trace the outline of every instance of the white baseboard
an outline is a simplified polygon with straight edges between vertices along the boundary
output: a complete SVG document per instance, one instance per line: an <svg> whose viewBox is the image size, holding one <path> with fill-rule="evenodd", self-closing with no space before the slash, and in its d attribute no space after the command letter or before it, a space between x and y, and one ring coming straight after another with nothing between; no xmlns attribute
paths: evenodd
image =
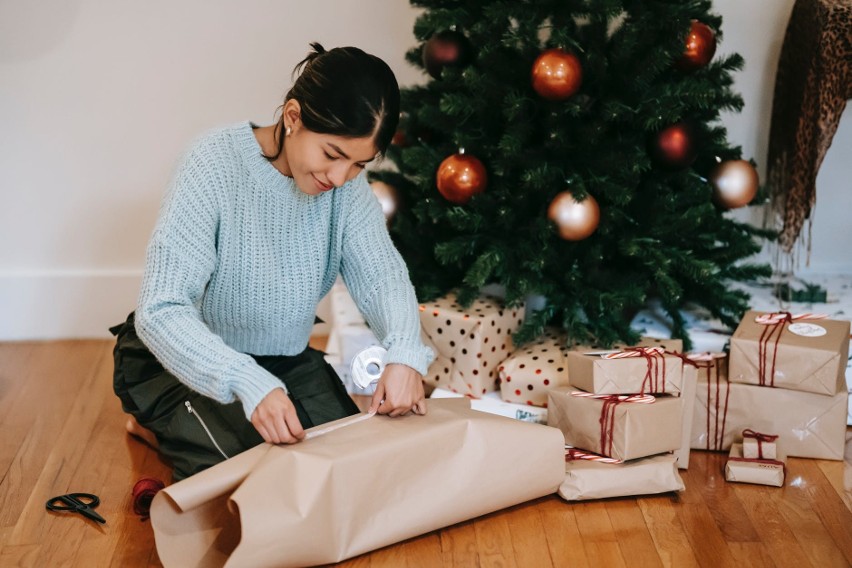
<svg viewBox="0 0 852 568"><path fill-rule="evenodd" d="M123 321L135 307L143 271L97 270L58 270L54 271L18 271L0 272L0 341L43 340L74 338L110 338L108 328Z"/></svg>

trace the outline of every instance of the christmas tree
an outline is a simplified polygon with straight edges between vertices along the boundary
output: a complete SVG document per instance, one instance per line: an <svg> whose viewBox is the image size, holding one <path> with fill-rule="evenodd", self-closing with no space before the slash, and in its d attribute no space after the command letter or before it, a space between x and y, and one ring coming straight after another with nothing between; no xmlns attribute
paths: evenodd
<svg viewBox="0 0 852 568"><path fill-rule="evenodd" d="M515 338L522 343L535 338L549 325L564 328L570 338L607 344L637 339L629 320L651 298L657 298L673 322L673 335L688 340L681 310L687 302L699 305L732 327L747 307L747 294L731 288L729 283L767 276L771 268L743 261L758 251L767 232L729 218L725 211L762 199L753 165L742 159L740 147L730 145L718 118L722 110L741 110L744 102L732 89L732 73L744 65L739 54L713 58L722 23L707 1L657 0L412 0L412 4L424 8L413 29L419 43L406 54L407 60L430 74L427 84L403 89L401 126L388 155L394 166L372 175L397 190L399 205L390 230L406 261L421 302L455 289L462 304L470 303L486 284L502 284L508 305L519 303L531 294L544 296L547 305L530 317Z"/></svg>

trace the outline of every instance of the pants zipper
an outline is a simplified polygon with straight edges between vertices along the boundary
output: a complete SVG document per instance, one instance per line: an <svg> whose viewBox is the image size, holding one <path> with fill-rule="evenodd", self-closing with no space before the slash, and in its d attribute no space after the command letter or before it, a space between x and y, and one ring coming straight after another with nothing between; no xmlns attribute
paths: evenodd
<svg viewBox="0 0 852 568"><path fill-rule="evenodd" d="M187 410L190 414L194 415L201 425L207 434L210 440L218 451L225 459L229 459L229 456L223 451L214 438L212 434L205 423L202 418L192 406L188 399L185 403Z"/></svg>

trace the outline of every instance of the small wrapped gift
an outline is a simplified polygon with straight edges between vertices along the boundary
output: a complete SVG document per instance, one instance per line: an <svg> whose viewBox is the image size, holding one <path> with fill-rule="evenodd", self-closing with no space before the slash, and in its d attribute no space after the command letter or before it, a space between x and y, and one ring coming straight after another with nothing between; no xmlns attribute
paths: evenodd
<svg viewBox="0 0 852 568"><path fill-rule="evenodd" d="M167 567L205 566L209 567L310 566L332 563L555 492L564 479L564 441L556 429L472 411L466 399L428 400L427 414L397 417L358 415L310 429L305 440L293 445L262 444L160 491L152 501L151 521L160 561Z"/></svg>
<svg viewBox="0 0 852 568"><path fill-rule="evenodd" d="M629 460L675 450L680 448L683 406L681 397L641 395L600 395L578 391L572 387L558 387L549 391L548 410L548 424L562 430L567 445L621 460Z"/></svg>
<svg viewBox="0 0 852 568"><path fill-rule="evenodd" d="M827 320L823 314L791 314L787 312L773 313L749 311L745 315L731 339L730 356L730 382L751 384L816 393L831 396L846 390L845 371L849 347L850 321Z"/></svg>
<svg viewBox="0 0 852 568"><path fill-rule="evenodd" d="M615 463L611 459L580 451L569 449L566 453L565 479L558 489L559 496L568 501L576 501L638 495L656 494L673 491L683 491L684 485L675 465L675 457L670 454L663 454L625 462Z"/></svg>
<svg viewBox="0 0 852 568"><path fill-rule="evenodd" d="M742 448L743 457L750 459L776 459L777 451L776 441L779 436L757 432L751 429L747 429L742 432L743 437Z"/></svg>
<svg viewBox="0 0 852 568"><path fill-rule="evenodd" d="M471 409L528 422L543 424L547 424L547 408L507 402L501 399L498 392L490 392L477 399L470 398ZM432 391L430 398L454 398L466 396L445 389L437 388Z"/></svg>
<svg viewBox="0 0 852 568"><path fill-rule="evenodd" d="M785 464L783 460L777 459L770 459L748 458L743 456L743 444L732 444L725 470L726 480L731 482L750 483L780 487L784 486L785 472Z"/></svg>
<svg viewBox="0 0 852 568"><path fill-rule="evenodd" d="M524 321L524 307L505 308L499 299L488 296L478 297L467 310L460 307L453 293L420 307L421 326L437 356L424 379L427 385L446 389L475 397L497 390L497 367L514 349L512 335Z"/></svg>
<svg viewBox="0 0 852 568"><path fill-rule="evenodd" d="M514 351L511 356L501 363L498 369L501 396L503 400L509 402L543 407L547 406L547 392L550 388L558 386L567 386L568 378L566 356L570 348L566 346L565 335L555 330L548 330L543 337L535 342Z"/></svg>
<svg viewBox="0 0 852 568"><path fill-rule="evenodd" d="M848 398L846 390L833 396L776 388L767 388L755 385L727 382L727 361L723 354L709 363L699 361L697 394L692 426L691 448L726 452L745 428L779 434L778 451L789 456L837 460L843 460L846 438L846 421Z"/></svg>
<svg viewBox="0 0 852 568"><path fill-rule="evenodd" d="M665 393L678 395L681 391L683 378L683 360L677 355L668 353L661 347L652 347L636 346L614 351L572 351L568 353L568 372L571 385L587 392L598 394L650 394Z"/></svg>

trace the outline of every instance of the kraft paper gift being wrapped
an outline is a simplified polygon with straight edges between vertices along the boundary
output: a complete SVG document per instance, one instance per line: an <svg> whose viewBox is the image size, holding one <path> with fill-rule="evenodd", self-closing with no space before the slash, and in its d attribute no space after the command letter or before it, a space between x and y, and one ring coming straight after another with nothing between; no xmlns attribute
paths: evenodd
<svg viewBox="0 0 852 568"><path fill-rule="evenodd" d="M813 319L813 314L772 313L748 311L730 340L730 382L753 384L816 393L831 396L846 390L845 373L849 347L850 322L825 319Z"/></svg>
<svg viewBox="0 0 852 568"><path fill-rule="evenodd" d="M463 309L456 301L456 296L452 293L435 301L420 306L421 326L437 355L424 378L424 382L431 387L439 387L463 394L479 397L488 392L497 390L497 367L514 349L512 335L524 321L524 307L505 308L499 299L483 296L475 300L468 309Z"/></svg>
<svg viewBox="0 0 852 568"><path fill-rule="evenodd" d="M788 456L824 459L842 460L845 446L848 394L845 390L831 397L824 395L791 390L728 382L726 359L720 358L710 367L700 367L698 371L698 383L690 446L694 449L728 451L734 442L739 442L742 431L748 428L779 435L778 450Z"/></svg>
<svg viewBox="0 0 852 568"><path fill-rule="evenodd" d="M726 480L732 482L749 483L782 487L785 479L785 465L783 459L767 459L747 458L743 457L743 448L741 444L733 444L730 451L729 458L726 464L725 471Z"/></svg>
<svg viewBox="0 0 852 568"><path fill-rule="evenodd" d="M507 402L501 399L498 392L490 392L479 398L468 397L472 409L478 411L494 414L523 421L541 424L547 424L547 408ZM445 389L435 388L429 396L434 399L446 398L457 398L466 396Z"/></svg>
<svg viewBox="0 0 852 568"><path fill-rule="evenodd" d="M568 355L568 370L571 386L597 394L653 394L662 393L680 395L683 378L683 360L678 356L666 353L662 347L631 347L612 352L571 351Z"/></svg>
<svg viewBox="0 0 852 568"><path fill-rule="evenodd" d="M579 458L570 460L566 455L565 478L558 491L559 496L568 501L576 501L628 496L656 494L684 490L684 485L675 465L675 457L669 453L653 456L615 464Z"/></svg>
<svg viewBox="0 0 852 568"><path fill-rule="evenodd" d="M467 399L428 400L428 414L399 417L357 415L310 430L324 432L291 447L263 444L160 491L152 502L151 517L159 558L165 567L271 567L304 566L331 563L554 492L564 480L564 441L559 430L470 410Z"/></svg>
<svg viewBox="0 0 852 568"><path fill-rule="evenodd" d="M564 435L566 444L572 447L624 461L676 450L680 447L683 405L680 397L646 395L642 396L596 395L579 391L571 387L560 387L549 390L548 413L548 424L559 428Z"/></svg>

